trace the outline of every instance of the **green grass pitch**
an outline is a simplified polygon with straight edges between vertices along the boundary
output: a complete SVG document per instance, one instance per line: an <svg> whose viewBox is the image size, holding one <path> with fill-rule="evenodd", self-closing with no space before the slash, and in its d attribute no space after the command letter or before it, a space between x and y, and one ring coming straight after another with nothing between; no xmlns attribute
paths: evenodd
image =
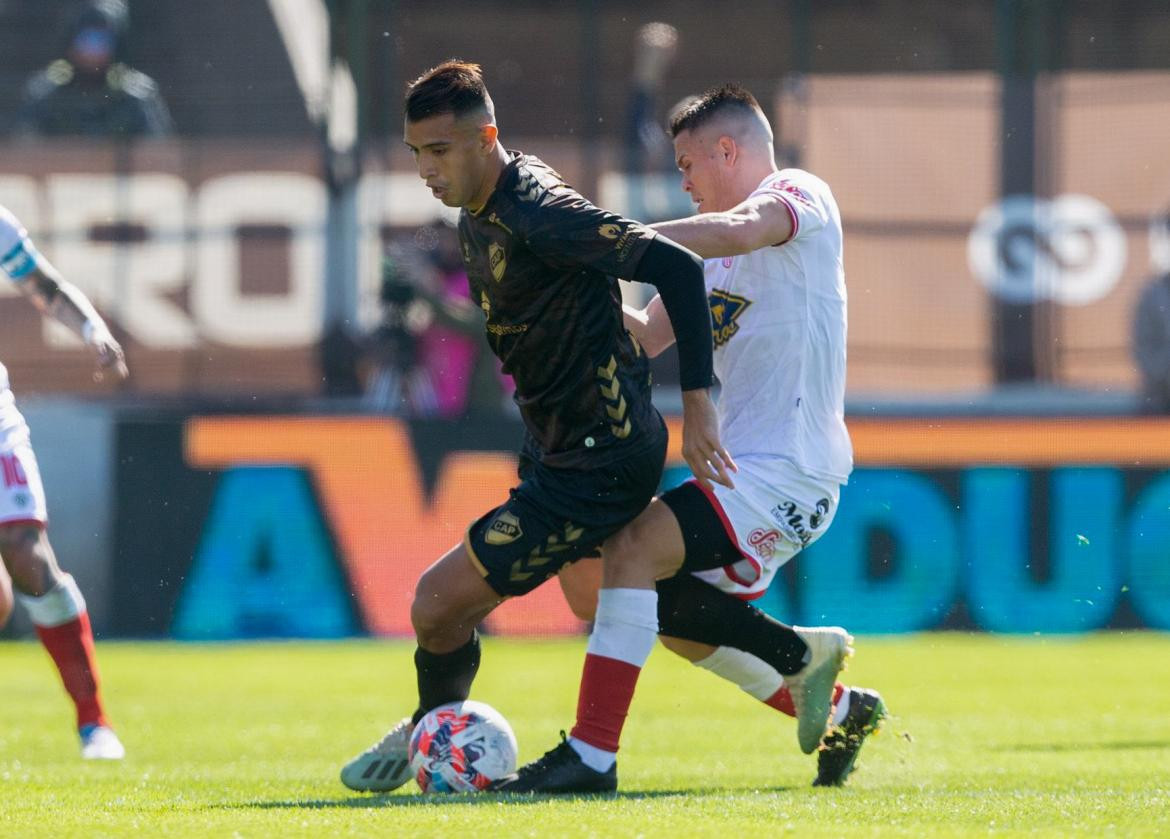
<svg viewBox="0 0 1170 839"><path fill-rule="evenodd" d="M122 764L82 764L67 703L45 654L35 643L0 643L0 837L288 837L292 836L493 837L683 837L1005 835L1170 836L1170 634L1118 633L1084 637L1012 638L942 634L893 639L861 637L845 681L881 689L896 717L867 744L852 782L846 789L811 789L815 758L799 754L793 723L712 676L657 649L642 676L619 758L621 792L614 798L500 800L490 796L422 797L412 786L386 796L353 795L336 780L339 767L411 707L414 691L410 644L382 641L205 645L105 643L100 648L107 703L130 754ZM474 696L499 708L516 728L523 760L537 757L572 723L584 641L487 640Z"/></svg>

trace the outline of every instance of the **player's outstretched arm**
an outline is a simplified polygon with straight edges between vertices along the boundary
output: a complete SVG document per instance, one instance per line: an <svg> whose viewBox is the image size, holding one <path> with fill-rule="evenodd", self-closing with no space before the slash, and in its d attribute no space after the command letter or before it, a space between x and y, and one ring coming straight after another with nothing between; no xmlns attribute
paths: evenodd
<svg viewBox="0 0 1170 839"><path fill-rule="evenodd" d="M661 234L693 251L705 259L740 255L762 248L786 243L792 236L794 231L791 211L781 198L767 194L752 196L732 209L722 212L703 213L683 219L655 223L650 226Z"/></svg>
<svg viewBox="0 0 1170 839"><path fill-rule="evenodd" d="M37 254L36 267L18 283L19 290L45 315L54 318L79 336L95 355L98 366L97 378L101 378L105 371L111 371L120 378L126 378L128 371L122 348L111 334L105 322L82 291L62 278L53 266L42 255Z"/></svg>
<svg viewBox="0 0 1170 839"><path fill-rule="evenodd" d="M623 304L623 319L626 328L639 343L650 357L656 357L675 343L675 336L668 316L660 296L656 295L644 309L637 309Z"/></svg>

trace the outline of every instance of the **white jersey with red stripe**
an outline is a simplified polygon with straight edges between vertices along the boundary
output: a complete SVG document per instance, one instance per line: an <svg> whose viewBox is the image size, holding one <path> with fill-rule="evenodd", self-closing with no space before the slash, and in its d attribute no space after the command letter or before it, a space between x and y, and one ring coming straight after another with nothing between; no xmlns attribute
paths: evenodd
<svg viewBox="0 0 1170 839"><path fill-rule="evenodd" d="M843 241L840 214L827 183L800 169L783 169L766 177L752 195L776 195L791 212L794 231L788 242L732 257L705 260L704 269L715 334L714 368L721 385L718 406L722 442L733 456L766 455L790 460L803 474L836 484L846 483L852 468L852 448L844 420L847 302L843 266Z"/></svg>
<svg viewBox="0 0 1170 839"><path fill-rule="evenodd" d="M852 470L852 446L844 420L847 302L843 265L843 236L839 210L826 182L801 169L785 169L766 176L751 196L772 195L783 201L792 218L793 233L787 242L733 257L705 260L704 267L715 336L714 368L721 385L718 403L721 439L740 469L733 477L735 490L716 485L707 495L743 559L724 568L695 573L699 578L746 600L764 593L779 567L822 535L836 514L840 485L846 483Z"/></svg>

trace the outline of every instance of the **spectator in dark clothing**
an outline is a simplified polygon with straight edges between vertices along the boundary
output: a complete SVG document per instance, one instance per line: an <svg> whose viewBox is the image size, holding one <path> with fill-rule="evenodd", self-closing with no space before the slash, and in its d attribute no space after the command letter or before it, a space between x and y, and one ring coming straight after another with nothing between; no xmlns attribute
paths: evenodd
<svg viewBox="0 0 1170 839"><path fill-rule="evenodd" d="M1170 414L1170 271L1155 276L1142 292L1134 311L1133 352L1142 379L1141 408L1144 413Z"/></svg>
<svg viewBox="0 0 1170 839"><path fill-rule="evenodd" d="M64 54L30 79L26 86L25 100L17 119L16 134L39 136L91 136L159 137L171 133L173 128L170 115L154 81L148 76L116 60L119 42L125 28L126 8L123 0L91 0L80 8L67 29Z"/></svg>

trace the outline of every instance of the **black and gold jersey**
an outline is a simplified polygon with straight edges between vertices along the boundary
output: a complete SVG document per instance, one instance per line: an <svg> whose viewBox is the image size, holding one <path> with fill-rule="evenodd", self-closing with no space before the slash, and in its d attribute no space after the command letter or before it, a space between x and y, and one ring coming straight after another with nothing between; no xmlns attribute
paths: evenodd
<svg viewBox="0 0 1170 839"><path fill-rule="evenodd" d="M515 399L536 451L531 452L549 466L575 468L612 462L630 450L650 444L663 426L650 401L648 359L623 326L618 276L630 277L656 234L643 225L596 207L564 182L556 172L535 157L512 151L489 201L477 213L461 212L459 235L472 296L485 312L487 341L516 383Z"/></svg>

